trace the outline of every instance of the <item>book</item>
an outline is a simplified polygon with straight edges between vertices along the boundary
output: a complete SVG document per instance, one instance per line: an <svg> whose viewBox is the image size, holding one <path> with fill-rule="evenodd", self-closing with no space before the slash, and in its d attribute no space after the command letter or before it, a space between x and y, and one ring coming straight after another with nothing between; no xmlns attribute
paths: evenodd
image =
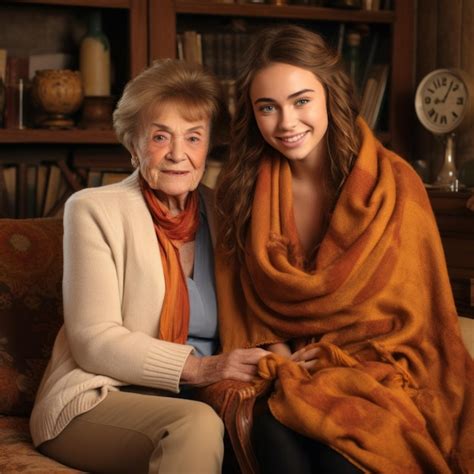
<svg viewBox="0 0 474 474"><path fill-rule="evenodd" d="M202 64L202 54L200 46L200 38L197 32L192 30L188 30L183 33L184 55L184 59L189 62L195 63Z"/></svg>
<svg viewBox="0 0 474 474"><path fill-rule="evenodd" d="M183 35L181 34L177 34L177 57L179 60L183 60L185 59L184 52L184 44Z"/></svg>
<svg viewBox="0 0 474 474"><path fill-rule="evenodd" d="M44 202L48 173L48 169L49 169L48 165L43 164L39 164L37 167L35 192L36 190L35 203L35 216L41 216L44 206Z"/></svg>
<svg viewBox="0 0 474 474"><path fill-rule="evenodd" d="M378 11L380 8L380 0L362 0L362 8L363 10L374 11Z"/></svg>
<svg viewBox="0 0 474 474"><path fill-rule="evenodd" d="M102 172L97 170L89 170L87 174L87 187L97 187L101 185L102 183Z"/></svg>
<svg viewBox="0 0 474 474"><path fill-rule="evenodd" d="M235 70L234 66L235 62L234 33L223 33L222 36L223 45L222 46L223 50L222 61L222 75L225 79L229 79L233 78L233 74Z"/></svg>
<svg viewBox="0 0 474 474"><path fill-rule="evenodd" d="M381 65L377 79L377 88L375 93L375 97L374 106L372 111L371 122L371 128L375 129L379 118L382 104L386 89L388 79L389 65L385 64Z"/></svg>
<svg viewBox="0 0 474 474"><path fill-rule="evenodd" d="M56 203L58 197L58 193L61 181L61 172L59 168L56 164L51 164L49 168L45 193L44 200L44 204L42 214L44 216L49 216L53 209Z"/></svg>
<svg viewBox="0 0 474 474"><path fill-rule="evenodd" d="M37 172L37 165L31 165L27 167L26 176L26 217L32 218L36 216L36 194Z"/></svg>
<svg viewBox="0 0 474 474"><path fill-rule="evenodd" d="M336 49L339 55L341 56L343 52L345 34L345 30L346 26L345 23L340 23L338 29L336 48Z"/></svg>
<svg viewBox="0 0 474 474"><path fill-rule="evenodd" d="M7 54L7 50L5 49L1 49L0 47L0 77L5 85L6 81L6 72Z"/></svg>
<svg viewBox="0 0 474 474"><path fill-rule="evenodd" d="M369 127L373 129L375 128L380 113L381 107L387 84L389 67L387 64L377 64L372 67L364 89L361 105L360 115L365 119Z"/></svg>
<svg viewBox="0 0 474 474"><path fill-rule="evenodd" d="M213 33L202 33L202 47L203 63L207 68L210 72L216 73L216 63L217 59L216 42L216 35Z"/></svg>
<svg viewBox="0 0 474 474"><path fill-rule="evenodd" d="M364 70L361 81L362 89L364 88L369 76L370 71L374 62L375 55L378 47L379 41L379 33L380 32L376 31L371 35L370 40L369 49L366 60Z"/></svg>
<svg viewBox="0 0 474 474"><path fill-rule="evenodd" d="M28 58L24 57L7 56L5 91L5 128L16 129L21 126L20 119L22 112L20 112L20 80L24 81L28 79Z"/></svg>
<svg viewBox="0 0 474 474"><path fill-rule="evenodd" d="M4 172L4 166L0 163L0 217L3 218L9 217L9 201Z"/></svg>
<svg viewBox="0 0 474 474"><path fill-rule="evenodd" d="M126 178L129 174L130 173L124 172L119 172L105 171L107 172L103 172L102 176L101 185L103 186L116 183L121 181Z"/></svg>
<svg viewBox="0 0 474 474"><path fill-rule="evenodd" d="M360 32L354 30L350 30L347 34L347 41L345 54L345 58L349 75L353 81L356 91L360 93L361 69L361 36Z"/></svg>
<svg viewBox="0 0 474 474"><path fill-rule="evenodd" d="M5 203L7 205L6 212L8 216L13 218L16 217L16 211L17 191L17 166L3 166L3 175L5 187L6 196Z"/></svg>
<svg viewBox="0 0 474 474"><path fill-rule="evenodd" d="M224 70L224 66L225 58L226 53L224 45L224 33L216 33L216 67L215 74L220 78L225 78Z"/></svg>

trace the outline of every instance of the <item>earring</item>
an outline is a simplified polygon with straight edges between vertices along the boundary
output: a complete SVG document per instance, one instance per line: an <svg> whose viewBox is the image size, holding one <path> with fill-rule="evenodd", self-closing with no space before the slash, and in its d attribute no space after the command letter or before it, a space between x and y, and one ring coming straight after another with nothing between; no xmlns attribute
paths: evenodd
<svg viewBox="0 0 474 474"><path fill-rule="evenodd" d="M133 168L137 168L139 166L139 162L138 158L134 155L132 155L131 158L131 164Z"/></svg>

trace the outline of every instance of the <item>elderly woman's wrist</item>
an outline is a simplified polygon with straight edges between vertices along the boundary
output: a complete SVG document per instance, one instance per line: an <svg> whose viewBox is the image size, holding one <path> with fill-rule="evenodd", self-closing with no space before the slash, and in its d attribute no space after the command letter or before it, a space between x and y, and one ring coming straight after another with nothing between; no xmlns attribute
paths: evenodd
<svg viewBox="0 0 474 474"><path fill-rule="evenodd" d="M183 368L180 381L183 383L192 384L199 384L199 375L201 371L202 358L197 357L192 354L189 354L188 358L187 358Z"/></svg>

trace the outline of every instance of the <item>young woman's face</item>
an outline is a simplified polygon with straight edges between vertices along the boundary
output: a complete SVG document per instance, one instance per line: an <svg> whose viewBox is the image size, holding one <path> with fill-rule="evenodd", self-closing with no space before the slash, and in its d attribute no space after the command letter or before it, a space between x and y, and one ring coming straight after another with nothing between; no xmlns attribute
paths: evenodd
<svg viewBox="0 0 474 474"><path fill-rule="evenodd" d="M153 189L163 193L168 196L182 197L197 187L203 175L210 139L210 119L206 118L190 121L184 116L180 107L172 103L156 106L150 117L143 143L139 154L140 170L144 178Z"/></svg>
<svg viewBox="0 0 474 474"><path fill-rule="evenodd" d="M254 113L260 132L267 143L280 152L289 160L317 160L325 146L324 136L327 130L328 122L325 91L322 85L312 72L292 65L281 63L273 63L256 74L251 84L250 95Z"/></svg>

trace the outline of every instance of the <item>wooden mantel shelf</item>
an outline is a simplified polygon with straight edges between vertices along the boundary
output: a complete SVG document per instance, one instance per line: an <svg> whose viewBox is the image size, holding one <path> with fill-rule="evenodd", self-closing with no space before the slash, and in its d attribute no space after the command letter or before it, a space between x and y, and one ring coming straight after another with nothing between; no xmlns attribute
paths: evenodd
<svg viewBox="0 0 474 474"><path fill-rule="evenodd" d="M217 3L192 0L175 0L175 6L176 12L181 14L234 15L240 16L276 18L281 17L287 19L298 19L326 21L369 22L376 23L391 23L395 20L395 15L393 11L377 11L349 10L309 6L289 5L252 4L224 3Z"/></svg>
<svg viewBox="0 0 474 474"><path fill-rule="evenodd" d="M13 4L33 4L48 5L67 6L76 7L107 8L122 8L126 9L130 8L130 4L132 0L2 0L6 3Z"/></svg>
<svg viewBox="0 0 474 474"><path fill-rule="evenodd" d="M114 130L88 130L82 129L60 130L32 129L17 130L15 129L0 129L0 143L7 144L7 143L14 144L42 143L47 144L118 144Z"/></svg>

